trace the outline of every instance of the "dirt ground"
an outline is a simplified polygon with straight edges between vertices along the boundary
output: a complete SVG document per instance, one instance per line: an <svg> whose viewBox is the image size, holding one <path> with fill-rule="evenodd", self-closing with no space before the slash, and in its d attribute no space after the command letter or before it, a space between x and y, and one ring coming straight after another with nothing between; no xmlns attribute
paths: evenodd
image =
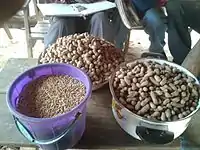
<svg viewBox="0 0 200 150"><path fill-rule="evenodd" d="M13 41L9 40L4 30L2 29L0 29L0 59L1 61L5 59L12 58L25 58L27 57L26 42L25 38L25 34L24 30L18 29L10 29L13 37ZM148 35L142 30L132 30L131 33L129 48L129 53L136 54L142 50L148 50L148 48L150 44L148 39ZM37 58L41 51L43 51L43 42L38 40L33 50L33 54L34 58ZM196 33L192 31L192 36L193 46L199 38L199 35ZM167 44L166 45L164 48L167 55L171 60L172 58L170 52L169 52ZM167 41L167 33L166 35L166 43Z"/></svg>
<svg viewBox="0 0 200 150"><path fill-rule="evenodd" d="M8 39L8 38L4 30L2 29L0 29L0 68L3 67L3 66L7 59L12 58L26 58L27 56L26 42L25 38L25 34L24 30L16 29L10 29L11 31L11 33L14 39L12 41ZM148 36L141 30L134 30L136 31L132 31L130 41L129 47L129 51L128 60L133 59L135 58L141 50L147 50L149 45ZM39 54L43 51L43 42L38 40L33 50L33 56L34 58L38 58Z"/></svg>
<svg viewBox="0 0 200 150"><path fill-rule="evenodd" d="M9 40L4 30L2 29L0 29L0 68L2 68L5 63L7 59L12 58L25 58L27 57L27 53L25 35L25 31L20 29L10 29L11 33L13 37L13 40ZM132 30L131 33L129 48L127 58L129 60L131 60L138 56L138 55L144 51L147 51L150 44L149 40L148 39L148 35L142 30ZM40 40L38 40L33 50L33 56L34 58L38 58L39 54L43 51L43 42ZM192 31L192 39L193 45L196 43L199 38L199 34L195 33L197 32ZM166 36L166 45L164 48L169 60L172 60L172 57L169 51L167 41L167 33Z"/></svg>

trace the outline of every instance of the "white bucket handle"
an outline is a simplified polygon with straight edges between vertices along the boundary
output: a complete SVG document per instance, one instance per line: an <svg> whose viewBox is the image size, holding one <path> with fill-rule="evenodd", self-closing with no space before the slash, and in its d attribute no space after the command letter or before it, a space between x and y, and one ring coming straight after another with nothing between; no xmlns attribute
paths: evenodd
<svg viewBox="0 0 200 150"><path fill-rule="evenodd" d="M39 140L35 139L28 129L19 121L19 119L14 116L13 116L15 123L15 124L17 128L23 136L31 142L32 142L39 145L45 145L52 144L56 142L65 136L75 125L80 118L82 114L79 112L75 115L75 119L72 122L67 129L57 136L49 140Z"/></svg>

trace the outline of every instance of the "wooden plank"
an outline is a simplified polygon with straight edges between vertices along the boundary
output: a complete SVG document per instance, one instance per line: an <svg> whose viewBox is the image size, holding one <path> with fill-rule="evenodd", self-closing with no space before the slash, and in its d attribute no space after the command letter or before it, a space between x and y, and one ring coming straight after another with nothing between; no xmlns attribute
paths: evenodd
<svg viewBox="0 0 200 150"><path fill-rule="evenodd" d="M49 21L40 21L34 26L36 27L31 28L31 33L45 33L46 34L47 33L50 26L50 25Z"/></svg>
<svg viewBox="0 0 200 150"><path fill-rule="evenodd" d="M45 35L47 34L41 33L31 33L31 34L32 39L36 39L39 40L37 39L43 40Z"/></svg>
<svg viewBox="0 0 200 150"><path fill-rule="evenodd" d="M112 114L111 105L111 100L112 98L109 89L108 84L102 88L92 93L92 97L88 104L86 124L86 129L84 134L82 138L79 143L74 148L81 149L94 149L98 148L103 149L131 149L135 148L139 150L139 149L143 147L147 147L151 146L153 149L164 150L170 150L170 148L175 149L179 147L179 138L169 145L159 146L146 144L138 140L137 140L130 136L119 127ZM17 130L13 122L12 117L6 105L6 88L4 88L2 92L4 91L4 94L0 94L0 119L1 117L0 126L0 135L7 135L5 136L0 136L0 145L10 145L26 147L27 146L35 146L26 140ZM10 83L19 73L24 71L25 69L35 65L36 60L32 60L26 59L21 60L16 59L12 59L7 63L6 68L0 74L5 74L4 77L0 77L0 84L4 79L7 84L11 84ZM5 75L12 74L12 78Z"/></svg>
<svg viewBox="0 0 200 150"><path fill-rule="evenodd" d="M46 28L42 27L38 28L33 27L35 28L31 28L31 33L39 33L46 34L48 32L48 28L44 27Z"/></svg>
<svg viewBox="0 0 200 150"><path fill-rule="evenodd" d="M104 86L104 87L94 92L93 92L91 101L89 103L87 112L87 122L86 129L85 133L80 142L77 146L77 148L87 148L91 149L96 148L102 148L131 149L134 147L136 148L144 146L150 146L140 141L135 139L122 130L114 119L111 108L111 103L112 97L110 93L109 88L108 86ZM164 147L179 147L179 140L177 140L169 146L161 146ZM155 148L159 147L160 146L150 145Z"/></svg>
<svg viewBox="0 0 200 150"><path fill-rule="evenodd" d="M36 146L33 144L28 142L17 130L15 126L11 115L7 107L6 100L6 94L0 94L0 119L1 117L0 126L0 145L5 145L10 146L8 145L15 146L27 146L31 147L32 146Z"/></svg>
<svg viewBox="0 0 200 150"><path fill-rule="evenodd" d="M37 59L28 59L20 58L22 59L18 58L20 59L9 59L6 64L5 64L3 69L1 70L0 75L0 93L5 93L8 89L12 81L20 74L29 68L36 65L37 63Z"/></svg>
<svg viewBox="0 0 200 150"><path fill-rule="evenodd" d="M123 131L116 122L112 114L111 109L111 96L109 91L107 86L98 91L93 93L92 98L88 105L88 108L86 129L84 134L82 138L79 143L74 147L84 149L107 148L126 148L130 149L134 147L140 147L145 145L148 146L148 145L133 138ZM0 116L1 120L0 127L0 135L7 135L5 136L0 136L0 145L4 145L27 146L35 146L27 141L17 130L13 122L12 118L8 109L7 108L5 99L7 95L3 94L0 94ZM161 146L168 149L170 147L175 148L179 147L179 140L176 140L175 142L167 146ZM152 145L152 147L159 148L159 146Z"/></svg>
<svg viewBox="0 0 200 150"><path fill-rule="evenodd" d="M32 43L30 42L32 42L30 38L30 26L28 18L29 18L29 8L25 8L23 9L24 17L24 22L25 30L26 38L27 52L29 58L32 58L33 57L32 48Z"/></svg>

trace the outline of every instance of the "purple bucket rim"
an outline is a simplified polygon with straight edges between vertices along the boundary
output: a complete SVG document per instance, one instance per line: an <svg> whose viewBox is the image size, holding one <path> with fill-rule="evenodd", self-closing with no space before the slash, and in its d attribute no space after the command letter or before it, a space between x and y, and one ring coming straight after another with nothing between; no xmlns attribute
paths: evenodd
<svg viewBox="0 0 200 150"><path fill-rule="evenodd" d="M30 118L32 121L30 122L37 122L46 121L50 121L51 119L55 119L59 117L66 116L64 115L69 114L71 113L79 107L83 105L87 100L90 96L92 92L92 85L91 81L89 77L86 73L85 71L81 70L81 69L69 64L61 63L50 63L46 64L41 64L31 68L25 71L19 75L18 76L11 84L6 95L6 97L7 105L13 116L15 114L17 117L22 118L24 119L22 120L26 120L30 121ZM80 104L76 105L74 108L67 112L53 117L47 118L40 118L30 117L23 114L17 111L13 107L11 104L11 90L18 80L19 80L28 72L33 70L37 68L42 68L46 66L48 67L53 66L67 66L77 70L83 74L86 78L88 81L89 84L88 93L86 89L86 94L84 99L82 100Z"/></svg>

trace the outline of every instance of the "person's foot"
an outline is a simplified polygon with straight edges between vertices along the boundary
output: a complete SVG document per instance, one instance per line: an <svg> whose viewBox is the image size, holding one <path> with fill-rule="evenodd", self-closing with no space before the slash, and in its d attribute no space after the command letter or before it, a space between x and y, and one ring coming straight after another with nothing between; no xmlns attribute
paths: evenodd
<svg viewBox="0 0 200 150"><path fill-rule="evenodd" d="M156 53L150 52L146 52L142 54L141 57L142 58L156 58L161 59L168 60L166 55L163 51L163 53Z"/></svg>
<svg viewBox="0 0 200 150"><path fill-rule="evenodd" d="M182 64L180 61L174 60L173 61L174 63L180 65Z"/></svg>

